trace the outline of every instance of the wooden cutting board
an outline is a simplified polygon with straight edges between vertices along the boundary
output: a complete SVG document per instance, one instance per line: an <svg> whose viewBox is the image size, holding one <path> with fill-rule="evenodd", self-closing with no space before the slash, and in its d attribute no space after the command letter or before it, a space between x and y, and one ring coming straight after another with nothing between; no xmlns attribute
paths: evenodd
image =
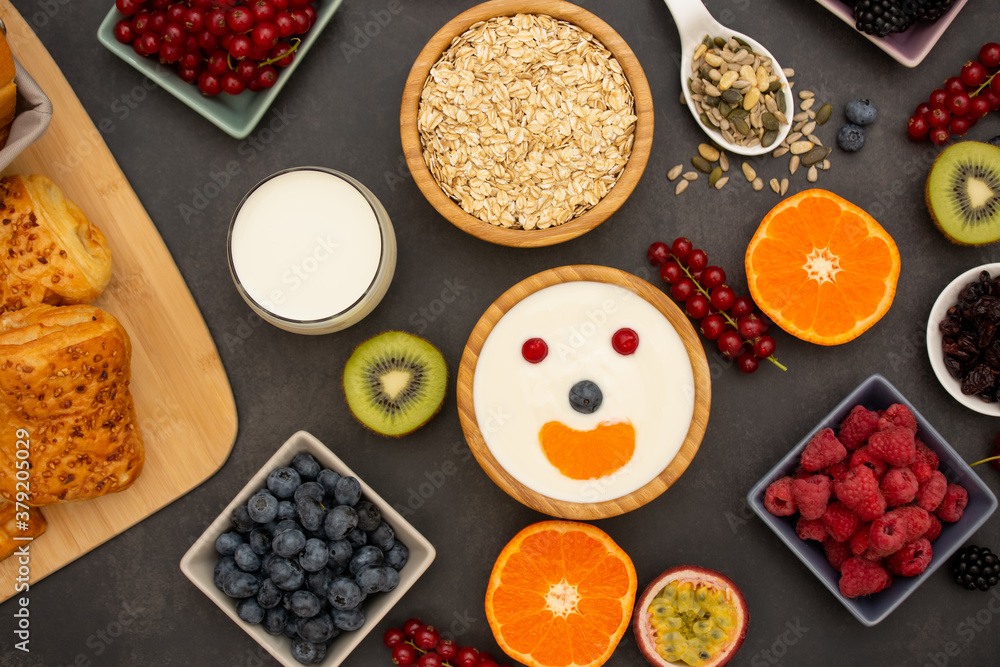
<svg viewBox="0 0 1000 667"><path fill-rule="evenodd" d="M126 491L89 501L51 505L42 510L48 521L48 531L31 543L30 582L34 583L142 520L200 484L223 466L235 441L237 422L234 399L217 350L196 305L159 234L103 140L52 57L9 1L0 0L0 10L12 51L53 102L54 114L46 134L22 153L4 173L39 173L50 177L107 236L113 259L113 278L107 290L95 304L117 317L132 337L132 386L146 450L145 468L139 480ZM16 558L0 562L0 601L14 594Z"/></svg>

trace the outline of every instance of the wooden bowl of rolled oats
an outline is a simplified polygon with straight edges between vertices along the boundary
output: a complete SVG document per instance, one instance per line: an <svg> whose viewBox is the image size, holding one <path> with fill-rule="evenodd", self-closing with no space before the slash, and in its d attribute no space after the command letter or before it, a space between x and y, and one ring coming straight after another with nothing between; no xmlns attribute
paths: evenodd
<svg viewBox="0 0 1000 667"><path fill-rule="evenodd" d="M654 118L651 92L639 62L624 40L607 24L588 11L562 0L494 0L480 4L452 19L431 38L414 63L405 86L401 109L401 135L405 158L416 183L430 203L457 228L489 242L514 247L536 247L556 244L580 236L603 222L623 204L640 179L651 150Z"/></svg>

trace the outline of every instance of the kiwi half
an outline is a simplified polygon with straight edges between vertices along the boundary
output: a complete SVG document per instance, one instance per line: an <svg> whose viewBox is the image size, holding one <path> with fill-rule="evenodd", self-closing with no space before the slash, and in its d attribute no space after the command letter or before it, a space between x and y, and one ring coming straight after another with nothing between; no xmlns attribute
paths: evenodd
<svg viewBox="0 0 1000 667"><path fill-rule="evenodd" d="M957 244L976 245L991 243L1000 240L1000 147L980 142L966 141L952 145L940 153L930 171L927 182L925 195L928 208L935 223L948 239Z"/></svg>
<svg viewBox="0 0 1000 667"><path fill-rule="evenodd" d="M381 435L397 437L410 433L423 425L440 410L445 395L448 374L446 362L438 349L422 338L401 331L389 331L374 337L359 345L348 360L344 369L343 385L347 402L353 414L364 426Z"/></svg>

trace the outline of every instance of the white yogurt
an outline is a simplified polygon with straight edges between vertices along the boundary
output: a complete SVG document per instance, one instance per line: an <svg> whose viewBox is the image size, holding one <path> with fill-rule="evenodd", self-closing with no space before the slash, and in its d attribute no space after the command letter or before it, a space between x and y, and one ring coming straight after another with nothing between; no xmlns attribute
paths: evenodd
<svg viewBox="0 0 1000 667"><path fill-rule="evenodd" d="M522 484L552 499L583 503L616 499L640 488L661 473L679 451L690 425L694 408L694 376L682 340L668 320L647 301L622 287L598 282L577 281L551 286L524 298L502 317L488 336L477 361L473 384L473 398L477 421L485 441L498 463ZM558 421L575 430L592 430L601 422L620 422L628 420L636 432L635 451L631 460L616 472L598 479L575 480L563 475L544 455L539 438L539 431L546 422ZM581 414L571 407L568 397L570 388L582 379L597 383L603 394L603 404L593 414ZM615 332L624 326L636 331L640 342L634 354L624 356L614 351L611 341ZM548 356L538 364L530 364L520 355L523 342L538 336L548 344Z"/></svg>
<svg viewBox="0 0 1000 667"><path fill-rule="evenodd" d="M394 272L396 253L394 232L385 210L371 192L346 174L317 168L301 168L278 173L256 186L239 206L230 227L229 244L230 265L234 280L247 303L261 316L281 328L302 333L324 333L346 328L372 311L384 295Z"/></svg>

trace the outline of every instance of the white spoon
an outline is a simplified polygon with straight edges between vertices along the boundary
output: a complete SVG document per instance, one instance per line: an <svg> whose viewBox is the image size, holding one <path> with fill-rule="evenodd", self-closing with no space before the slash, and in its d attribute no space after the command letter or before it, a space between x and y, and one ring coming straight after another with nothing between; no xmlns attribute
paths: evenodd
<svg viewBox="0 0 1000 667"><path fill-rule="evenodd" d="M750 156L763 155L777 148L789 134L790 124L779 124L778 137L768 146L742 147L727 141L715 126L701 122L700 114L691 98L691 93L688 86L688 78L692 76L691 66L693 53L705 36L741 39L751 46L755 53L770 58L773 72L783 84L782 89L777 93L785 95L786 115L789 119L794 112L794 102L788 82L779 64L770 52L754 39L724 26L715 20L700 0L664 0L675 21L680 35L681 47L680 77L682 90L689 110L701 128L719 146L733 153Z"/></svg>

